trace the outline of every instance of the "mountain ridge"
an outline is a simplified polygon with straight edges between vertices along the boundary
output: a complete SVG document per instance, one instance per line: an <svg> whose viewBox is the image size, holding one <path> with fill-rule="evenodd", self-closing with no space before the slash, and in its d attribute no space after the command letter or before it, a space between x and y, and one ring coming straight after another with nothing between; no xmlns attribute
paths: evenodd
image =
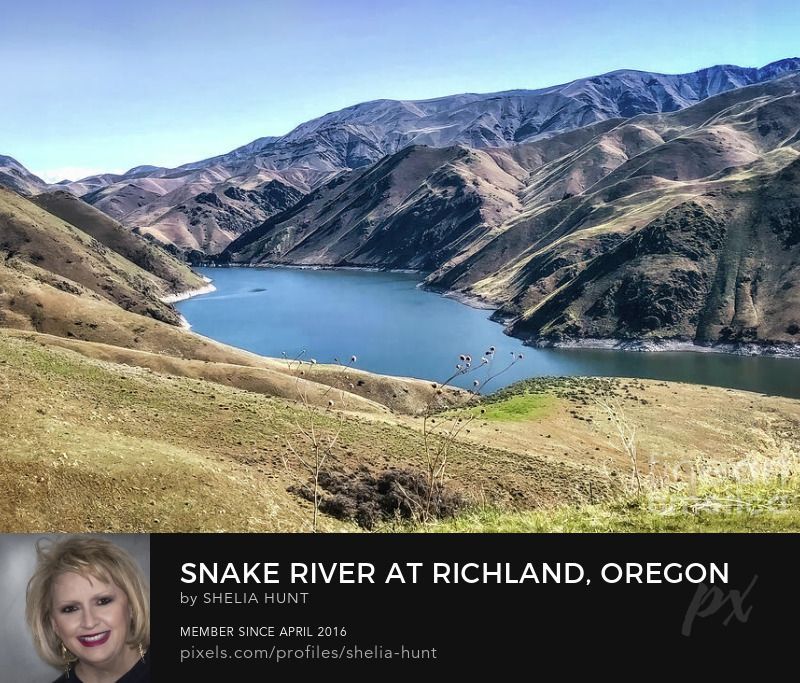
<svg viewBox="0 0 800 683"><path fill-rule="evenodd" d="M82 196L116 219L185 249L217 253L240 234L283 209L294 193L308 193L344 172L372 164L408 145L447 147L455 144L481 149L513 146L613 118L628 118L643 113L668 112L687 107L711 95L772 78L800 68L799 58L785 58L761 67L714 66L681 75L623 69L534 90L519 89L482 94L465 93L421 100L376 100L355 104L302 123L283 136L258 138L227 153L170 169L138 165L123 175L103 174L58 186ZM227 206L198 222L198 195L213 193L220 197L229 186L258 193L275 181L287 187L284 198L267 209L248 198Z"/></svg>

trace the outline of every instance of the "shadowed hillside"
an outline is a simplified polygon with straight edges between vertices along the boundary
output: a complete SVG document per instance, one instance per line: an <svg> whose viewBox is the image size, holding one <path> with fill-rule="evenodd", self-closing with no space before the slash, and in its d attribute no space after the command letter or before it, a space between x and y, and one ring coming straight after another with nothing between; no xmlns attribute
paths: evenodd
<svg viewBox="0 0 800 683"><path fill-rule="evenodd" d="M69 223L137 266L167 283L170 288L164 293L173 294L192 288L203 287L203 281L186 266L169 255L162 249L137 236L102 212L65 191L57 191L38 195L30 199L36 204L55 216Z"/></svg>
<svg viewBox="0 0 800 683"><path fill-rule="evenodd" d="M410 147L364 170L342 176L310 194L289 211L278 215L234 241L221 259L236 263L285 263L341 265L364 265L403 268L430 269L440 262L456 255L464 246L482 238L489 228L482 212L486 210L484 198L494 193L499 197L489 220L496 223L511 211L507 205L517 204L513 192L520 187L519 181L501 168L486 154L457 147L444 148Z"/></svg>
<svg viewBox="0 0 800 683"><path fill-rule="evenodd" d="M104 217L89 208L85 224L102 239L96 238L13 192L0 188L0 276L4 281L3 308L12 316L24 315L33 327L43 323L50 315L63 321L66 309L41 302L36 303L34 292L49 292L55 297L74 296L97 305L112 305L172 324L179 324L181 318L173 308L161 302L161 298L178 290L197 288L203 284L202 280L165 253L148 245L141 239L117 227L106 225ZM155 270L170 278L168 281L128 260L117 249L129 253L147 265L151 262ZM11 282L31 284L16 291L9 286Z"/></svg>

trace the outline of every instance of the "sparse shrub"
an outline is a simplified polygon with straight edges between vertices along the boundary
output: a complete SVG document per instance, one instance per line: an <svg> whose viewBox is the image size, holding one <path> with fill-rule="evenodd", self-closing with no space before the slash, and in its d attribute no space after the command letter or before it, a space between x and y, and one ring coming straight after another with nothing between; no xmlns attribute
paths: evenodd
<svg viewBox="0 0 800 683"><path fill-rule="evenodd" d="M371 529L381 523L398 519L413 521L419 520L424 510L430 505L430 516L439 519L453 516L465 507L465 500L460 494L442 486L436 486L436 491L430 494L428 480L422 471L408 469L390 469L375 474L365 466L356 471L323 472L319 480L320 486L325 492L320 501L319 510L341 520L355 521L362 528ZM292 489L309 501L313 501L313 491L307 486Z"/></svg>
<svg viewBox="0 0 800 683"><path fill-rule="evenodd" d="M321 492L322 481L328 477L325 467L335 458L334 451L344 425L344 413L335 410L335 401L328 396L335 386L329 385L317 398L322 407L309 396L309 386L304 382L305 370L300 369L304 364L302 357L307 353L304 348L294 358L288 359L286 352L282 354L289 370L298 369L296 380L297 395L303 407L303 417L295 420L295 434L286 440L287 449L294 459L309 475L309 481L290 488L291 491L298 493L313 503L312 532L318 531L318 520L323 500ZM332 432L321 429L322 413L336 416L335 428ZM342 365L337 358L333 360L336 364L346 369L352 367L358 359L353 354L346 365ZM305 363L312 368L317 365L317 360L312 358ZM344 391L339 389L340 405L344 404ZM284 459L284 463L288 471L288 459ZM345 373L345 382L349 381L349 376Z"/></svg>
<svg viewBox="0 0 800 683"><path fill-rule="evenodd" d="M594 400L607 416L618 436L619 440L618 448L631 462L631 482L630 487L637 499L642 493L642 478L639 470L637 448L637 426L627 415L621 402L615 398L598 397Z"/></svg>
<svg viewBox="0 0 800 683"><path fill-rule="evenodd" d="M434 391L422 414L425 472L425 499L419 514L420 521L427 522L435 517L435 502L445 491L445 477L450 451L460 435L477 417L474 412L464 410L476 402L487 384L525 358L522 353L511 352L511 360L502 370L491 374L497 348L493 345L475 362L470 354L461 354L455 367L455 372L441 384L432 383ZM475 378L470 391L458 390L447 391L457 377L475 373L484 368L487 376L483 381Z"/></svg>

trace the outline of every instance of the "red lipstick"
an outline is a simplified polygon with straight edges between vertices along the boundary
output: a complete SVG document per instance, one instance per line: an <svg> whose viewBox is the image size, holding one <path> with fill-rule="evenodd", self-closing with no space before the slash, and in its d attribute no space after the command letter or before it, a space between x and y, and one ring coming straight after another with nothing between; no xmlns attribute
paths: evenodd
<svg viewBox="0 0 800 683"><path fill-rule="evenodd" d="M78 640L84 647L93 647L102 645L106 643L110 637L110 631L105 631L105 632L83 636L78 636Z"/></svg>

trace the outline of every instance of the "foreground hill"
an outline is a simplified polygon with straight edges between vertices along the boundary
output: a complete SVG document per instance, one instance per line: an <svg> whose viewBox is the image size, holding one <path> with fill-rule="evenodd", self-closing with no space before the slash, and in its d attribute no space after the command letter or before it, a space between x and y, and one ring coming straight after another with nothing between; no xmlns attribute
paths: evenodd
<svg viewBox="0 0 800 683"><path fill-rule="evenodd" d="M222 262L354 265L432 270L427 285L476 297L500 309L497 316L512 320L510 332L523 338L548 343L584 338L751 342L800 344L800 291L796 287L800 257L797 216L800 205L797 174L800 151L800 76L787 76L770 82L729 91L677 112L609 121L509 149L409 148L363 171L354 171L323 186L294 206L234 241L221 255Z"/></svg>
<svg viewBox="0 0 800 683"><path fill-rule="evenodd" d="M308 477L288 447L307 449L300 430L313 422L320 436L340 434L328 466L338 479L353 482L353 496L369 493L356 485L367 475L426 467L421 420L396 413L357 410L308 412L302 403L203 380L92 357L51 343L52 338L34 333L0 333L0 519L2 531L294 531L311 529L312 505L294 492ZM638 426L641 475L655 486L679 486L701 475L740 485L782 472L781 500L796 511L791 468L798 466L792 446L800 433L799 402L727 390L642 381L568 380L523 388L520 395L496 399L451 450L447 473L448 487L479 508L530 514L614 499L630 482L630 461L617 448L616 433L591 397L613 394L623 403L627 419ZM796 515L780 522L783 507L742 512L750 502L743 498L735 530L759 529L765 522L789 530ZM356 529L354 522L322 515L321 529ZM704 521L682 507L681 515L698 530L714 526L714 514ZM676 513L665 504L663 513L650 509L667 529ZM716 504L693 491L692 504Z"/></svg>
<svg viewBox="0 0 800 683"><path fill-rule="evenodd" d="M74 226L135 265L168 284L165 294L175 294L188 289L200 288L204 283L187 266L147 240L142 239L104 213L63 190L36 195L30 200L51 214Z"/></svg>
<svg viewBox="0 0 800 683"><path fill-rule="evenodd" d="M0 279L3 285L0 312L6 319L6 323L36 328L51 318L63 324L68 309L55 303L59 299L70 296L98 309L109 306L147 315L151 318L175 325L180 324L180 316L172 307L162 302L162 298L177 291L199 288L205 284L201 279L160 249L151 245L95 211L72 198L43 197L38 200L43 205L57 205L56 209L66 216L75 207L74 221L84 224L85 231L16 193L0 188ZM132 256L151 271L129 260L125 255Z"/></svg>

